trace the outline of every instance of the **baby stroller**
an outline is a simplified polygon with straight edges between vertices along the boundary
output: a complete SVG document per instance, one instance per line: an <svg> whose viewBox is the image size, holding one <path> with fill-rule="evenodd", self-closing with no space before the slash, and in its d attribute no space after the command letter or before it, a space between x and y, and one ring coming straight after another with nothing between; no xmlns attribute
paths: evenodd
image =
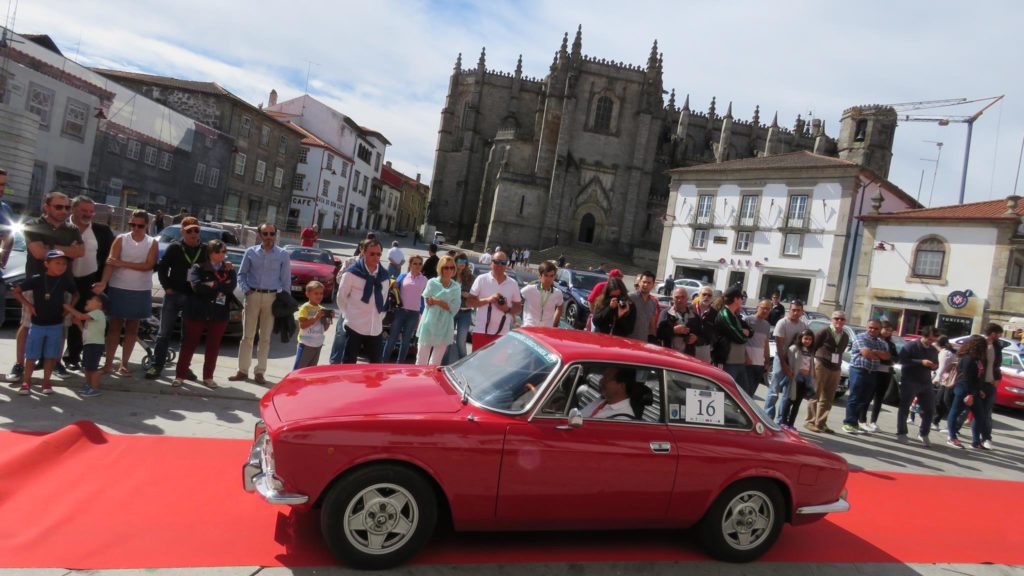
<svg viewBox="0 0 1024 576"><path fill-rule="evenodd" d="M155 353L155 348L156 342L160 329L160 318L154 315L140 322L138 333L137 342L146 352L142 360L142 364L144 368L149 369L152 365ZM176 361L177 351L176 346L169 346L166 359L166 364L172 364Z"/></svg>

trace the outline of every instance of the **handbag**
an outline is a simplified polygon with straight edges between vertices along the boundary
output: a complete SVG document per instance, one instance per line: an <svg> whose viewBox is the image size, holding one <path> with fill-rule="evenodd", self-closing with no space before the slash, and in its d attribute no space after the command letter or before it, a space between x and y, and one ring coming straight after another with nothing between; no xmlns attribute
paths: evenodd
<svg viewBox="0 0 1024 576"><path fill-rule="evenodd" d="M400 284L407 274L403 272L404 273L399 274L395 282L392 282L389 288L385 308L388 311L396 310L402 307L402 302L400 292Z"/></svg>

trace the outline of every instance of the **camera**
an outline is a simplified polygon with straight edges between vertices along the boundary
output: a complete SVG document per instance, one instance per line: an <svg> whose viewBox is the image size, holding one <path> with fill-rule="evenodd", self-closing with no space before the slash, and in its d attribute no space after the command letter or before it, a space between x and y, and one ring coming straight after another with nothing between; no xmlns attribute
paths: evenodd
<svg viewBox="0 0 1024 576"><path fill-rule="evenodd" d="M617 299L618 305L619 307L623 307L627 305L628 301L627 299L621 297Z"/></svg>
<svg viewBox="0 0 1024 576"><path fill-rule="evenodd" d="M331 309L323 309L323 317L330 319L334 319L335 311Z"/></svg>
<svg viewBox="0 0 1024 576"><path fill-rule="evenodd" d="M497 304L502 306L506 305L507 300L504 296L499 294L497 300Z"/></svg>

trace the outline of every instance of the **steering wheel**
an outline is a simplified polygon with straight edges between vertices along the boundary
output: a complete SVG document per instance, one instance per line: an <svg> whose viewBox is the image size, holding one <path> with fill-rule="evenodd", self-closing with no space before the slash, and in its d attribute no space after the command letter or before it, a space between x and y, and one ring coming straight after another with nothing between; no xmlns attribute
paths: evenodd
<svg viewBox="0 0 1024 576"><path fill-rule="evenodd" d="M533 384L528 382L524 384L524 391L509 407L510 410L520 410L528 404L536 394L538 388Z"/></svg>

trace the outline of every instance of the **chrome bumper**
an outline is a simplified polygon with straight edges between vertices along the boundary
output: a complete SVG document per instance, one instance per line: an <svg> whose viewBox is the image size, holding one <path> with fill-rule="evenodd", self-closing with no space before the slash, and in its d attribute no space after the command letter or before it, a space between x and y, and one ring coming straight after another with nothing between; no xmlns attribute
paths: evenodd
<svg viewBox="0 0 1024 576"><path fill-rule="evenodd" d="M258 492L268 503L283 505L296 505L305 504L309 499L308 495L282 492L283 483L274 475L272 451L268 435L264 432L254 441L248 460L243 467L243 486L246 492Z"/></svg>
<svg viewBox="0 0 1024 576"><path fill-rule="evenodd" d="M850 510L850 505L846 499L846 491L845 488L837 501L827 504L801 507L796 510L796 513L801 515L824 514L846 512Z"/></svg>

